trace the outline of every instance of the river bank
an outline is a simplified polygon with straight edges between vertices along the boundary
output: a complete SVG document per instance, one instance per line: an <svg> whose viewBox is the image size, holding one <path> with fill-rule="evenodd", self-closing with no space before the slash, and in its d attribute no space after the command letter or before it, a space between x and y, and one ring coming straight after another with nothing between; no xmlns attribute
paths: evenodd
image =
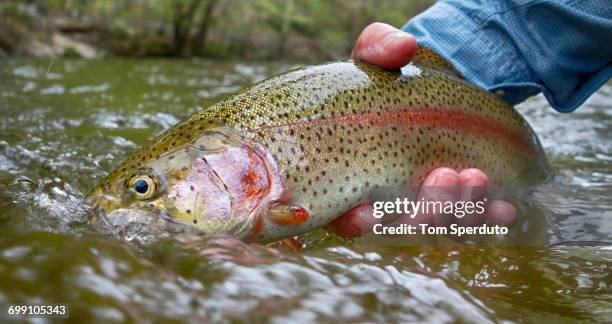
<svg viewBox="0 0 612 324"><path fill-rule="evenodd" d="M235 58L252 60L280 59L307 62L322 61L347 57L358 34L368 23L378 20L401 26L411 17L431 4L432 0L415 0L407 4L386 0L378 2L368 1L300 1L255 0L251 2L237 1L200 0L120 1L89 0L83 1L25 1L0 2L0 57L71 57L94 58L109 56L148 57L186 57Z"/></svg>

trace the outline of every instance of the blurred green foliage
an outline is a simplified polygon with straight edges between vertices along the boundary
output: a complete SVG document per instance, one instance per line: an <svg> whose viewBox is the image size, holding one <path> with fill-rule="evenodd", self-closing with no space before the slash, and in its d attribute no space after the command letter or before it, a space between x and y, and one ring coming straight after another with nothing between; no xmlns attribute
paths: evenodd
<svg viewBox="0 0 612 324"><path fill-rule="evenodd" d="M413 16L431 5L434 0L413 0L407 1L387 0L177 0L16 0L0 2L0 19L4 16L11 17L32 28L47 32L58 30L100 47L113 54L141 56L149 55L200 56L264 58L277 57L307 59L335 58L347 55L360 31L368 24L375 21L383 21L399 27Z"/></svg>

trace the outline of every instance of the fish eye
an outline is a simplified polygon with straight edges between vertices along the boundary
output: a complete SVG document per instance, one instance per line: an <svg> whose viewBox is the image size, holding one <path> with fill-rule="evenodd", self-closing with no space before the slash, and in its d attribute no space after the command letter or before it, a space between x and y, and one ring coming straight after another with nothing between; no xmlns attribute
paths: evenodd
<svg viewBox="0 0 612 324"><path fill-rule="evenodd" d="M147 181L143 179L140 179L135 182L133 187L135 191L141 194L145 194L148 190L148 185Z"/></svg>
<svg viewBox="0 0 612 324"><path fill-rule="evenodd" d="M136 198L141 199L147 199L152 197L155 192L156 188L156 184L154 180L149 176L143 175L139 175L132 178L129 183L129 187L135 194Z"/></svg>

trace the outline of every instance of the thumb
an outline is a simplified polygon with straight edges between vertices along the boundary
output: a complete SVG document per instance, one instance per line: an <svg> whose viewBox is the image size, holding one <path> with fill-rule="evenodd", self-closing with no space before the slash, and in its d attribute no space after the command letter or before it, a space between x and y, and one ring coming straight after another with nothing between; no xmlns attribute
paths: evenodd
<svg viewBox="0 0 612 324"><path fill-rule="evenodd" d="M411 35L387 24L377 22L369 25L363 30L357 40L351 56L355 60L360 60L387 69L397 69L403 66L409 62L416 51L416 39Z"/></svg>

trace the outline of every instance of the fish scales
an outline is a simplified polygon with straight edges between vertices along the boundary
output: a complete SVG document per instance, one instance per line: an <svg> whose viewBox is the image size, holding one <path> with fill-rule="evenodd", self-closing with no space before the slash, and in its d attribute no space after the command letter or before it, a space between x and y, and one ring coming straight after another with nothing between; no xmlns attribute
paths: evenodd
<svg viewBox="0 0 612 324"><path fill-rule="evenodd" d="M364 189L382 187L401 187L420 184L428 172L437 167L446 166L458 169L478 167L488 174L492 186L519 187L528 186L545 177L546 160L536 135L516 110L495 96L469 84L446 69L437 69L423 53L404 73L383 70L367 64L348 62L339 62L304 68L261 82L201 111L158 137L153 144L132 156L107 178L102 187L113 187L113 183L124 181L152 160L161 159L184 147L193 145L203 133L212 129L227 129L249 143L256 143L269 155L292 205L303 207L310 216L307 222L289 225L267 222L250 216L248 230L241 226L242 235L254 235L256 240L267 241L301 233L325 225L357 204Z"/></svg>

